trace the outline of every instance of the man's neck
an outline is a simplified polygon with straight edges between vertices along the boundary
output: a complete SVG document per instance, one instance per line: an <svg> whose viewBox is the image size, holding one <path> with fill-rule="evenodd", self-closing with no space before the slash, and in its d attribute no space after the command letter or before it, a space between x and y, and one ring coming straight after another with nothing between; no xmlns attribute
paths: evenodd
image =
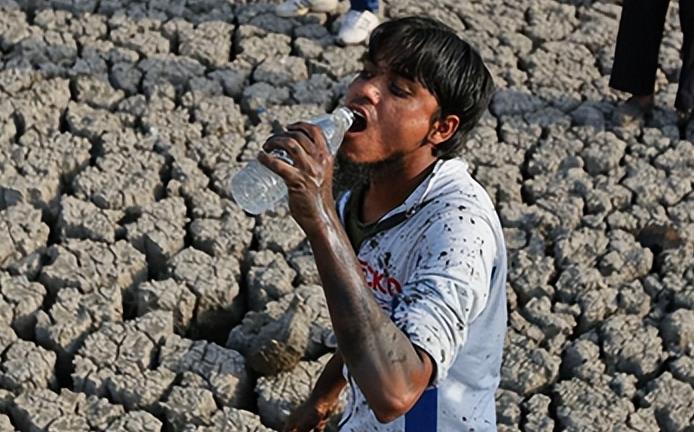
<svg viewBox="0 0 694 432"><path fill-rule="evenodd" d="M433 157L429 159L419 159L414 163L401 163L395 162L386 164L375 169L370 173L368 187L365 193L361 207L360 220L365 223L372 223L377 221L388 212L406 200L406 199L429 173L437 159Z"/></svg>

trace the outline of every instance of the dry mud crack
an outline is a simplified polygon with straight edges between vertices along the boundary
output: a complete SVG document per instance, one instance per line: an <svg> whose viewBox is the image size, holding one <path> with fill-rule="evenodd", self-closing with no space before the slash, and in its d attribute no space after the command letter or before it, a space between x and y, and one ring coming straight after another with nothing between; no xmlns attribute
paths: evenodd
<svg viewBox="0 0 694 432"><path fill-rule="evenodd" d="M228 181L278 126L335 108L359 65L364 46L340 47L335 43L336 16L313 14L297 19L278 18L267 1L0 0L0 431L270 431L279 429L292 408L306 397L334 344L318 275L303 234L284 209L253 218L238 209L228 193ZM670 5L657 77L657 109L644 126L616 128L610 114L623 97L608 87L621 5L612 0L385 0L386 17L422 14L439 18L478 47L494 75L497 89L488 113L467 140L463 154L476 178L487 188L499 211L509 249L509 327L497 407L500 431L686 431L694 422L694 122L681 129L673 109L681 40L676 2ZM345 188L360 176L353 167L341 166L337 186Z"/></svg>

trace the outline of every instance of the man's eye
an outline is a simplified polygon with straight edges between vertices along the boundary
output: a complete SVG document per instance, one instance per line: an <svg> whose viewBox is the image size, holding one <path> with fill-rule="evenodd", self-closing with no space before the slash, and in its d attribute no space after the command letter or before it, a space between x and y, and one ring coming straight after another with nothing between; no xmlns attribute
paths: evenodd
<svg viewBox="0 0 694 432"><path fill-rule="evenodd" d="M408 93L403 89L396 84L395 83L391 83L389 87L390 87L390 91L396 96L400 97L404 97L408 96Z"/></svg>

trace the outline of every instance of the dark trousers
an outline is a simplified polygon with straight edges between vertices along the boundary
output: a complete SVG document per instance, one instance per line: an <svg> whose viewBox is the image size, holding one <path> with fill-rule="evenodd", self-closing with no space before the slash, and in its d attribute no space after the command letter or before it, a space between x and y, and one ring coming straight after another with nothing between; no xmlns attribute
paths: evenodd
<svg viewBox="0 0 694 432"><path fill-rule="evenodd" d="M351 9L358 11L363 11L367 10L375 13L379 8L379 0L351 0Z"/></svg>
<svg viewBox="0 0 694 432"><path fill-rule="evenodd" d="M659 52L669 0L624 0L610 82L611 87L639 96L653 94ZM694 0L679 0L680 21L684 37L681 49L682 64L675 106L678 110L688 110L694 108Z"/></svg>

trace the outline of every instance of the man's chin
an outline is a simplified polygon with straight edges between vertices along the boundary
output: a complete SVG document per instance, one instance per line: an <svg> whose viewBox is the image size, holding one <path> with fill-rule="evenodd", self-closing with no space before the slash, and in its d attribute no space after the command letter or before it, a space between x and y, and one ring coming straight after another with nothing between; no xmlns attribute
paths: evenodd
<svg viewBox="0 0 694 432"><path fill-rule="evenodd" d="M368 181L369 173L368 165L359 162L352 157L349 152L338 151L336 156L335 185L338 190L344 190L351 189L356 186L364 183Z"/></svg>
<svg viewBox="0 0 694 432"><path fill-rule="evenodd" d="M348 137L346 136L338 150L337 156L348 162L355 164L360 164L369 163L369 157L373 157L368 150L370 145L370 142L359 137Z"/></svg>
<svg viewBox="0 0 694 432"><path fill-rule="evenodd" d="M357 154L347 149L343 146L344 147L340 147L336 155L336 160L337 158L338 163L347 163L353 165L362 165L365 161L361 161Z"/></svg>
<svg viewBox="0 0 694 432"><path fill-rule="evenodd" d="M360 171L366 173L376 170L388 165L397 159L397 156L389 159L383 159L375 160L372 158L365 157L365 155L361 155L341 148L336 155L337 161L339 164L352 166L356 168Z"/></svg>
<svg viewBox="0 0 694 432"><path fill-rule="evenodd" d="M362 175L366 174L374 167L374 163L356 153L345 151L339 150L336 156L336 161L339 166L343 169L347 169L351 171L358 171Z"/></svg>

